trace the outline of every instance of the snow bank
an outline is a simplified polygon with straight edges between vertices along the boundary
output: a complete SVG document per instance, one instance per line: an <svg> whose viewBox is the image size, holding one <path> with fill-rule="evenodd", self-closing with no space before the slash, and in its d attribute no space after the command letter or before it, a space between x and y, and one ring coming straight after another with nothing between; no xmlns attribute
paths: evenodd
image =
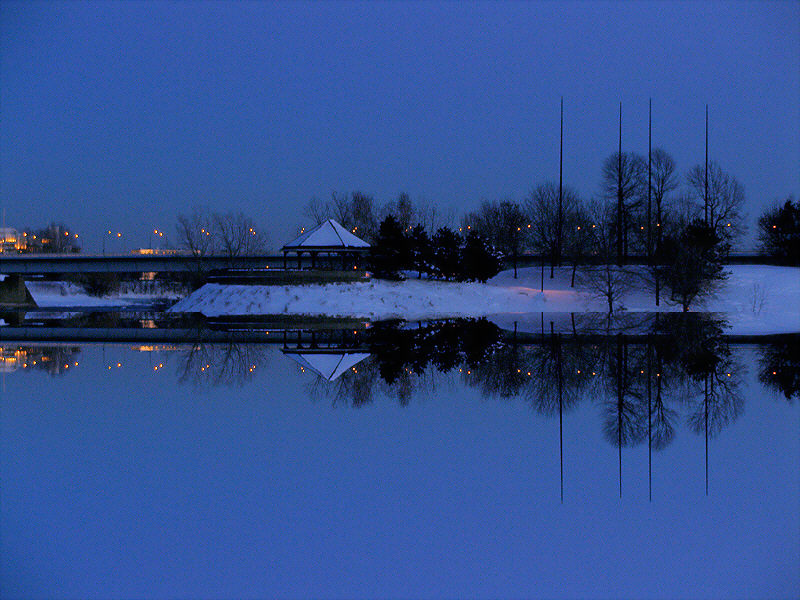
<svg viewBox="0 0 800 600"><path fill-rule="evenodd" d="M465 316L482 316L506 313L536 313L605 312L605 303L582 290L569 288L569 269L557 270L554 280L545 275L545 292L540 292L540 271L536 267L519 270L519 278L515 280L511 271L503 272L486 284L410 280L403 282L372 281L364 283L347 283L299 286L256 286L208 284L171 308L169 312L200 312L207 316L288 314L363 318L375 320L399 318L409 320L421 320ZM738 333L774 333L800 330L800 268L748 265L729 267L730 276L715 297L693 306L693 310L725 313ZM627 311L679 311L680 307L663 301L657 308L651 291L640 290L630 293L621 303Z"/></svg>
<svg viewBox="0 0 800 600"><path fill-rule="evenodd" d="M478 284L416 281L392 282L374 280L366 283L346 283L300 286L260 286L208 284L171 308L169 312L201 312L207 316L275 314L320 315L342 317L356 317L378 320L396 318L414 320L510 312L539 312L546 302L546 297L537 291L523 288L513 291L504 287L495 287Z"/></svg>

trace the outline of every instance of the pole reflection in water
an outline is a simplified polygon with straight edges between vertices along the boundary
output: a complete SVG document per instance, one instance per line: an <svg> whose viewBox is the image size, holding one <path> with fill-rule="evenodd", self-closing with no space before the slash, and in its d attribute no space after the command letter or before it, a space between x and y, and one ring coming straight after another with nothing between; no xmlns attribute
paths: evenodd
<svg viewBox="0 0 800 600"><path fill-rule="evenodd" d="M3 498L0 574L11 595L34 581L15 566L23 563L78 595L139 596L162 581L178 582L161 595L244 595L254 584L279 596L369 596L378 572L390 595L432 596L444 584L452 594L586 596L595 589L597 568L610 575L620 596L788 596L797 588L797 486L786 478L796 471L800 355L796 336L778 337L745 346L725 336L722 322L696 316L635 316L622 328L599 317L576 316L565 329L542 327L538 314L531 334L521 328L502 330L487 320L380 324L368 328L272 336L279 343L57 343L2 342L0 354L10 390L4 395L0 463ZM652 567L643 571L618 567L643 561ZM192 573L198 587L188 587L178 573ZM39 597L59 595L41 582Z"/></svg>
<svg viewBox="0 0 800 600"><path fill-rule="evenodd" d="M273 336L284 355L292 359L309 379L308 396L354 407L368 406L378 397L393 398L406 407L414 396L434 397L438 386L458 384L477 390L482 397L522 401L543 417L559 417L560 494L563 501L563 419L581 403L588 402L601 407L605 440L617 448L618 492L622 496L622 449L648 442L648 495L652 499L652 451L661 452L673 442L681 413L690 430L704 437L707 493L709 442L737 420L744 408L740 389L746 369L723 333L724 321L696 313L637 316L621 329L599 317L587 315L579 325L572 314L570 334L556 333L551 321L549 334L527 334L502 330L486 319L462 319L410 325L402 322L376 323L368 329L300 332ZM173 364L178 384L230 386L244 386L270 362L272 345L230 341L226 343L164 344L131 346L139 351L158 354ZM793 402L800 394L800 343L797 336L779 336L759 347L759 382ZM63 375L78 363L81 346L4 343L0 348L0 366L6 374L21 369L44 369L52 375ZM103 344L103 369L114 370L123 366L116 358L105 359L107 345ZM165 362L148 359L153 372L163 371Z"/></svg>

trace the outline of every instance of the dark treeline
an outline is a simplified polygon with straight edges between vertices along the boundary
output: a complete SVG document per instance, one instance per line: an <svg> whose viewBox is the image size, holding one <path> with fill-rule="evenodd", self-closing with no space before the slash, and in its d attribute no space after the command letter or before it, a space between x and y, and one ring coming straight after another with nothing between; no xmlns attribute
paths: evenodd
<svg viewBox="0 0 800 600"><path fill-rule="evenodd" d="M791 265L800 265L800 202L788 197L783 204L766 210L760 217L757 225L759 246L762 254L773 258L784 264Z"/></svg>
<svg viewBox="0 0 800 600"><path fill-rule="evenodd" d="M620 297L634 285L652 290L657 306L664 300L680 305L686 311L697 300L714 292L726 275L722 267L734 243L747 231L744 216L745 191L736 178L715 162L695 165L681 175L672 156L662 148L655 148L646 156L631 152L615 152L602 161L597 194L584 199L573 187L552 181L541 182L521 201L510 199L483 202L477 209L461 216L457 228L427 203L416 205L406 193L380 207L372 196L359 192L332 195L330 201L311 200L305 214L318 223L331 216L374 246L371 266L379 276L396 277L403 271L439 278L483 281L503 267L512 268L516 278L518 258L523 255L541 256L542 281L546 262L552 279L556 266L571 266L571 285L578 283L606 302L610 313L614 310ZM800 207L788 201L784 206L769 210L759 219L760 248L765 256L779 257L788 264L798 264L797 247L800 236ZM631 265L644 262L644 268Z"/></svg>

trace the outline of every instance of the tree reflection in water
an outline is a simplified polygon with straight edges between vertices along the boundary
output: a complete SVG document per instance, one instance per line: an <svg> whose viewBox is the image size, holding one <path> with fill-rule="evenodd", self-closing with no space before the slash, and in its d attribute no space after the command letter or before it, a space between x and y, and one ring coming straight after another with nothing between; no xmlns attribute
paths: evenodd
<svg viewBox="0 0 800 600"><path fill-rule="evenodd" d="M256 371L268 361L269 349L266 345L247 343L226 343L224 344L196 344L183 351L180 360L178 370L180 383L190 383L196 385L233 385L242 386L253 378Z"/></svg>
<svg viewBox="0 0 800 600"><path fill-rule="evenodd" d="M79 365L78 360L81 349L77 347L63 345L51 346L36 346L9 344L5 344L0 347L0 373L9 373L20 370L35 371L43 371L52 376L58 376L65 375Z"/></svg>
<svg viewBox="0 0 800 600"><path fill-rule="evenodd" d="M800 336L796 335L782 336L773 342L760 346L759 371L758 380L768 388L780 393L790 403L800 398Z"/></svg>
<svg viewBox="0 0 800 600"><path fill-rule="evenodd" d="M382 323L350 332L309 333L311 342L296 343L295 355L310 350L335 354L339 347L356 362L332 378L317 377L309 386L309 397L360 408L386 396L405 406L414 398L433 397L439 388L460 382L487 397L524 402L540 415L559 419L585 401L601 408L604 437L619 448L647 443L649 450L662 451L675 439L678 420L683 418L691 430L712 439L739 417L744 407L740 391L744 370L723 334L725 323L713 316L694 313L628 314L612 321L605 316L587 314L574 316L564 332L544 329L530 334L502 330L486 319L462 319L416 324L402 322ZM200 385L245 385L268 360L269 346L257 343L195 344L180 350L179 382ZM781 336L760 347L759 380L791 401L800 396L800 336ZM4 370L46 368L53 373L65 372L81 349L63 346L28 348L6 344L1 349Z"/></svg>
<svg viewBox="0 0 800 600"><path fill-rule="evenodd" d="M320 379L312 384L311 395L317 398L326 397L335 402L363 406L385 395L406 406L412 396L429 393L448 380L440 374L456 374L465 385L479 390L483 396L524 401L541 415L559 418L585 400L602 407L604 435L612 445L622 448L647 443L651 450L664 450L675 438L677 418L683 413L692 431L713 438L741 414L743 403L739 390L744 370L723 335L724 322L711 316L691 313L636 316L635 324L625 323L624 330L607 321L587 319L576 325L572 333L516 334L504 332L486 320L459 320L411 326L401 323L379 324L363 335L363 349L372 356L332 383Z"/></svg>

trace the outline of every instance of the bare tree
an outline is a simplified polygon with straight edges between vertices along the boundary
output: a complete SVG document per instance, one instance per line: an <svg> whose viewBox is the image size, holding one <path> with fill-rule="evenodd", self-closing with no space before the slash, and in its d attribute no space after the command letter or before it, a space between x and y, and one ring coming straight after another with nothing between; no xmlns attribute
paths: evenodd
<svg viewBox="0 0 800 600"><path fill-rule="evenodd" d="M613 312L615 307L632 286L633 275L628 268L622 265L614 264L614 258L616 254L618 237L614 224L615 220L614 207L593 203L589 209L588 213L592 222L589 232L589 252L591 260L591 264L586 265L580 275L580 284L593 296L604 300L607 304L609 314Z"/></svg>
<svg viewBox="0 0 800 600"><path fill-rule="evenodd" d="M329 217L330 212L327 204L314 196L307 204L303 212L304 216L311 220L314 225L319 225L326 221Z"/></svg>
<svg viewBox="0 0 800 600"><path fill-rule="evenodd" d="M268 242L267 238L257 227L254 221L249 217L240 212L238 213L214 213L212 217L213 227L212 236L216 238L216 250L229 258L234 258L242 256L250 256L265 252Z"/></svg>
<svg viewBox="0 0 800 600"><path fill-rule="evenodd" d="M517 260L519 255L527 245L528 237L527 219L519 204L510 200L505 200L498 202L485 201L478 210L465 216L461 229L462 233L474 230L490 243L494 248L513 260L514 278L517 278Z"/></svg>
<svg viewBox="0 0 800 600"><path fill-rule="evenodd" d="M629 229L635 220L634 214L642 208L643 198L646 194L647 164L646 160L637 154L628 152L622 153L615 152L604 161L602 169L602 191L605 198L616 203L616 209L611 222L616 239L616 247L617 263L622 264L623 257L627 257L629 249Z"/></svg>
<svg viewBox="0 0 800 600"><path fill-rule="evenodd" d="M397 221L403 231L409 231L415 225L419 223L417 219L417 212L412 201L407 193L403 192L399 196L397 200L388 203L381 209L381 222L389 215L393 216Z"/></svg>
<svg viewBox="0 0 800 600"><path fill-rule="evenodd" d="M652 177L651 181L652 197L655 204L656 212L655 216L656 222L656 237L655 244L657 248L660 239L661 225L664 214L668 207L669 194L676 190L678 186L678 179L676 175L676 165L674 160L671 155L661 148L654 148L652 155Z"/></svg>
<svg viewBox="0 0 800 600"><path fill-rule="evenodd" d="M554 277L554 265L560 262L565 252L576 249L574 235L577 231L580 200L578 193L569 186L562 187L562 210L560 216L558 211L559 201L558 188L554 182L546 182L537 186L529 195L523 206L528 220L526 227L530 230L529 243L533 250L544 256L549 256L551 264L550 277Z"/></svg>
<svg viewBox="0 0 800 600"><path fill-rule="evenodd" d="M215 254L217 238L211 235L213 219L207 209L194 208L190 215L179 215L177 219L178 223L176 227L178 246L193 256L205 256Z"/></svg>
<svg viewBox="0 0 800 600"><path fill-rule="evenodd" d="M377 232L379 222L376 212L374 200L372 196L360 192L346 193L338 193L333 191L329 202L323 202L313 197L304 208L304 215L318 225L328 219L333 218L344 227L365 240L371 241Z"/></svg>
<svg viewBox="0 0 800 600"><path fill-rule="evenodd" d="M196 386L219 385L229 385L234 384L241 386L251 379L257 369L264 366L269 361L269 348L263 345L255 344L230 342L221 344L194 344L182 355L179 370L179 383L190 383Z"/></svg>
<svg viewBox="0 0 800 600"><path fill-rule="evenodd" d="M678 185L675 161L663 148L655 148L652 153L650 187L656 210L655 217L655 238L650 234L653 223L648 223L647 250L654 287L656 306L660 305L661 277L662 240L667 227L667 221L672 219L669 195L677 189Z"/></svg>
<svg viewBox="0 0 800 600"><path fill-rule="evenodd" d="M432 201L423 199L417 203L416 209L416 222L424 227L427 232L434 232L443 227L447 227L451 228L456 224L455 211L451 208L444 210L437 207Z"/></svg>
<svg viewBox="0 0 800 600"><path fill-rule="evenodd" d="M718 236L726 241L730 241L742 235L746 230L743 212L745 198L744 189L735 177L722 169L718 163L710 162L708 169L708 188L707 209L708 223L716 232ZM687 173L687 180L690 190L690 197L703 213L705 219L706 184L705 165L696 165Z"/></svg>

